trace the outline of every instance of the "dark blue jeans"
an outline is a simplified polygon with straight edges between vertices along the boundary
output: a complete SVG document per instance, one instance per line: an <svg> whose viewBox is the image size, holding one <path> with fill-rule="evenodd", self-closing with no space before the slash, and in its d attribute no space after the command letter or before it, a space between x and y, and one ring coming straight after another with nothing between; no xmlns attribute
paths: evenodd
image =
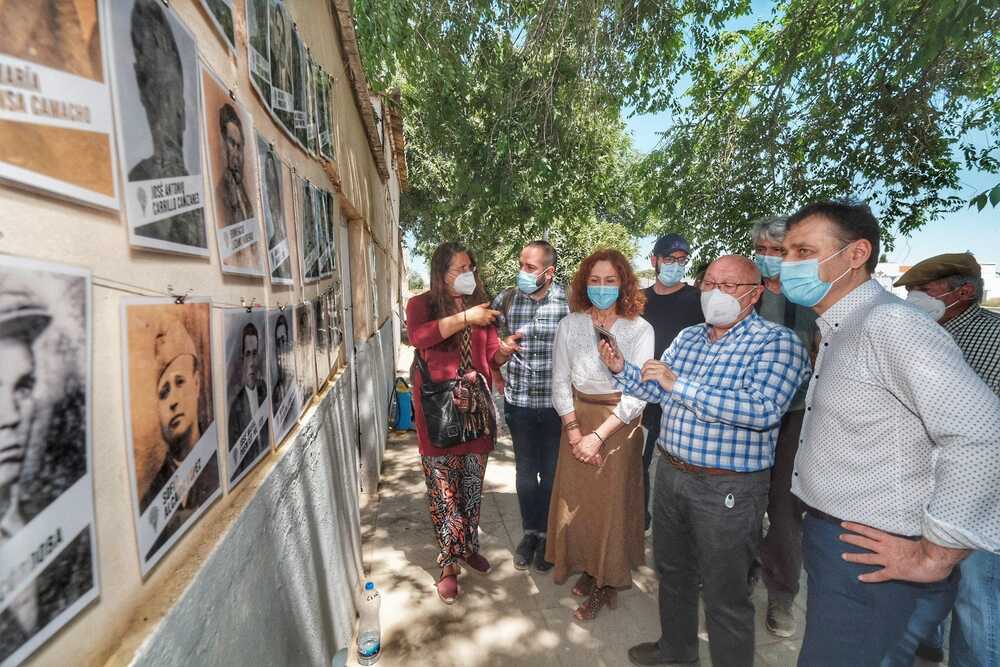
<svg viewBox="0 0 1000 667"><path fill-rule="evenodd" d="M945 581L926 584L893 581L873 584L860 582L857 575L876 570L881 567L850 563L841 557L844 552L868 553L838 539L846 531L836 523L807 514L803 526L803 554L808 583L806 628L798 664L807 667L820 666L881 667L913 665L918 644L931 639L937 626L948 614L954 601L959 576L957 570Z"/></svg>
<svg viewBox="0 0 1000 667"><path fill-rule="evenodd" d="M1000 555L976 550L960 565L961 579L952 622L949 660L951 665L958 667L1000 667Z"/></svg>
<svg viewBox="0 0 1000 667"><path fill-rule="evenodd" d="M553 408L526 408L504 402L504 414L512 439L515 457L515 480L523 531L546 532L551 493L558 460L562 422Z"/></svg>

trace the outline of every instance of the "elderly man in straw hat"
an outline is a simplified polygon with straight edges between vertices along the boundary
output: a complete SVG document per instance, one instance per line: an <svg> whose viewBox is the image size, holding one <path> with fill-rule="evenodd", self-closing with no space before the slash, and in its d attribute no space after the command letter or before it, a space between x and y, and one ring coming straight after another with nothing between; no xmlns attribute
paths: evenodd
<svg viewBox="0 0 1000 667"><path fill-rule="evenodd" d="M908 290L907 300L926 312L951 334L969 365L996 394L1000 395L1000 315L980 306L984 285L979 264L971 253L941 254L915 264L894 283ZM1000 635L995 630L1000 624L1000 554L975 551L960 564L961 578L954 609L949 657L954 664L1000 665ZM920 647L917 654L933 661L941 661L944 655L940 646L927 645ZM942 633L939 629L937 639L940 643Z"/></svg>

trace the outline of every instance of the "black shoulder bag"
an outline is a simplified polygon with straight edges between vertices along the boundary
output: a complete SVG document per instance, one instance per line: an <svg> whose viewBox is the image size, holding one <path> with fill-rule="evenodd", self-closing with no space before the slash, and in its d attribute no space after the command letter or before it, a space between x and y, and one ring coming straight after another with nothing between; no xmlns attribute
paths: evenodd
<svg viewBox="0 0 1000 667"><path fill-rule="evenodd" d="M430 442L437 448L450 448L495 432L495 422L494 407L486 378L473 368L471 361L471 346L469 328L462 331L461 348L461 365L457 377L440 382L432 382L430 373L422 354L416 349L415 361L421 376L420 400Z"/></svg>

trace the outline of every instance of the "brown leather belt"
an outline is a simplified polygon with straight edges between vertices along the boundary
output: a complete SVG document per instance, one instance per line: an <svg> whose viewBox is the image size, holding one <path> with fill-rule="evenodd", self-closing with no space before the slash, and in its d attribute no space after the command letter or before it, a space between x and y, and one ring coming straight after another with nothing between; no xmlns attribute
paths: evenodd
<svg viewBox="0 0 1000 667"><path fill-rule="evenodd" d="M733 470L709 467L704 467L690 464L669 453L663 453L667 461L674 467L682 471L690 473L699 473L711 475L738 475L742 473Z"/></svg>

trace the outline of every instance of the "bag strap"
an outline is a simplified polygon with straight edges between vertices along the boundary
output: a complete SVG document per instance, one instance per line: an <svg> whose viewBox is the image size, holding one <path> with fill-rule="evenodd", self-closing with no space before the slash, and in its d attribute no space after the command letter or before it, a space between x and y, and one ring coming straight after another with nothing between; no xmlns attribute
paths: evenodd
<svg viewBox="0 0 1000 667"><path fill-rule="evenodd" d="M460 352L461 358L460 365L460 373L473 369L471 354L471 336L469 327L467 325L463 330L461 336Z"/></svg>
<svg viewBox="0 0 1000 667"><path fill-rule="evenodd" d="M421 376L422 382L428 383L431 382L431 378L429 370L425 360L424 360L423 356L418 348L414 348L415 354L414 359Z"/></svg>

